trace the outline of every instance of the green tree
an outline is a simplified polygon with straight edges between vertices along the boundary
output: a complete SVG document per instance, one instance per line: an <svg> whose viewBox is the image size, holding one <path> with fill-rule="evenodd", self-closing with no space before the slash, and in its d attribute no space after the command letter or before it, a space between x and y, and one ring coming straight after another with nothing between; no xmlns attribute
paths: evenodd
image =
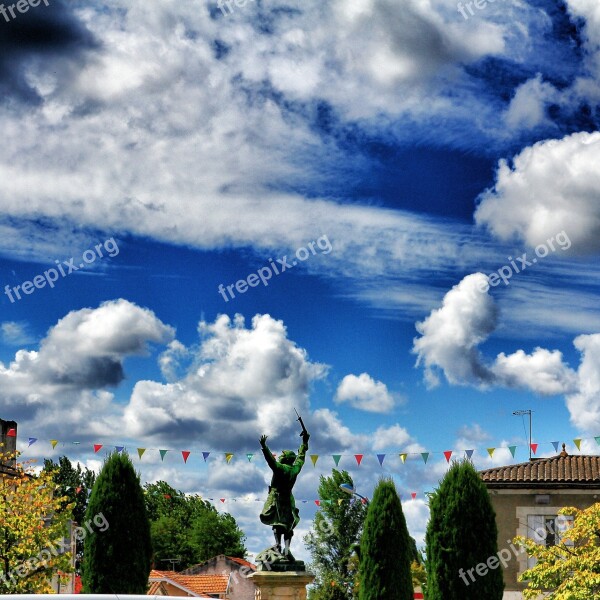
<svg viewBox="0 0 600 600"><path fill-rule="evenodd" d="M50 459L44 459L44 471L52 472L54 481L58 487L59 495L66 499L62 504L63 508L70 504L74 506L72 512L73 519L79 526L83 523L90 491L93 487L96 478L95 473L87 468L83 470L78 462L76 469L67 456L61 456L57 464Z"/></svg>
<svg viewBox="0 0 600 600"><path fill-rule="evenodd" d="M372 501L369 505L360 545L360 581L359 596L360 600L412 600L414 595L411 572L412 546L400 500L393 481L383 478L375 488Z"/></svg>
<svg viewBox="0 0 600 600"><path fill-rule="evenodd" d="M471 462L454 462L430 499L430 518L426 532L427 600L447 600L453 598L469 600L500 600L503 595L503 574L501 568L489 569L486 575L476 577L475 582L463 575L466 570L475 567L497 553L497 529L494 511L486 488Z"/></svg>
<svg viewBox="0 0 600 600"><path fill-rule="evenodd" d="M243 558L247 551L244 545L245 535L239 528L234 518L227 513L219 514L212 504L203 500L197 495L187 495L173 488L164 481L145 485L145 498L148 514L151 520L151 531L155 565L160 565L168 558L177 558L181 561L176 566L180 570L208 559L219 554Z"/></svg>
<svg viewBox="0 0 600 600"><path fill-rule="evenodd" d="M600 503L596 503L585 510L569 507L561 509L557 512L565 518L558 532L560 540L554 546L538 545L534 540L521 537L516 537L515 542L526 549L528 555L537 559L537 564L519 575L519 580L527 582L529 586L523 592L523 597L527 599L537 598L545 592L549 600L587 600L600 597ZM572 522L566 518L571 516Z"/></svg>
<svg viewBox="0 0 600 600"><path fill-rule="evenodd" d="M318 492L320 500L320 506L316 513L311 531L304 538L305 543L312 556L312 569L316 576L316 584L310 593L311 600L347 600L353 597L356 572L352 567L352 557L355 546L359 543L367 507L361 502L352 498L339 487L343 483L353 486L353 480L347 472L333 469L331 476L321 476Z"/></svg>
<svg viewBox="0 0 600 600"><path fill-rule="evenodd" d="M139 477L128 455L123 452L110 454L106 460L92 490L85 517L86 522L90 521L97 525L102 520L109 525L103 531L92 526L91 531L85 538L82 581L84 593L146 594L152 554L150 527Z"/></svg>
<svg viewBox="0 0 600 600"><path fill-rule="evenodd" d="M2 469L0 476L0 594L49 593L53 591L51 581L54 576L58 576L62 583L66 583L64 574L71 571L70 541L68 534L68 521L71 517L72 505L65 504L66 498L57 493L51 473L43 471L36 477L31 462L17 464L18 453L5 453L0 443L0 465Z"/></svg>

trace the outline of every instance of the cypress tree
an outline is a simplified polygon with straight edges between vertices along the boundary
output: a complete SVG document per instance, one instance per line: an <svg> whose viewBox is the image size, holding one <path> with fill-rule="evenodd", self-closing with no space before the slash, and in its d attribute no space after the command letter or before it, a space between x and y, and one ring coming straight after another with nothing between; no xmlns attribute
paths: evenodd
<svg viewBox="0 0 600 600"><path fill-rule="evenodd" d="M86 512L85 522L91 525L86 530L82 579L84 593L146 594L152 554L150 527L139 477L128 455L124 453L112 453L107 459L93 487Z"/></svg>
<svg viewBox="0 0 600 600"><path fill-rule="evenodd" d="M475 568L479 563L485 563L497 553L497 528L494 511L486 488L474 467L469 461L453 464L430 499L430 518L426 532L427 576L426 600L502 600L504 586L502 566L490 570L483 576L474 574L475 582L465 574L466 570Z"/></svg>
<svg viewBox="0 0 600 600"><path fill-rule="evenodd" d="M414 596L411 572L411 544L400 500L393 481L384 479L379 482L374 491L373 498L369 505L360 545L360 582L359 600L412 600Z"/></svg>

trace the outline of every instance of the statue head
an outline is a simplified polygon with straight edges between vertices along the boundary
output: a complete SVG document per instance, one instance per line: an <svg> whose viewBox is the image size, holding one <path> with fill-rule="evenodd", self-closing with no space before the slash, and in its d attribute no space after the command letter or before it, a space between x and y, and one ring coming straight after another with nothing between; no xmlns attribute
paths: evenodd
<svg viewBox="0 0 600 600"><path fill-rule="evenodd" d="M283 450L279 458L279 462L286 465L293 465L296 459L296 453L290 450Z"/></svg>

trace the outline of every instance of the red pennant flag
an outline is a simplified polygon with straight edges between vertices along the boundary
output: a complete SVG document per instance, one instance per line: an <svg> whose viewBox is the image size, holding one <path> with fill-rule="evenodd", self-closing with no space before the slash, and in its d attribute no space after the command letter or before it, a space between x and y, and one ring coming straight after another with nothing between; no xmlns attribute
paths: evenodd
<svg viewBox="0 0 600 600"><path fill-rule="evenodd" d="M530 444L531 449L534 455L535 454L536 454L538 446L538 443L534 443Z"/></svg>
<svg viewBox="0 0 600 600"><path fill-rule="evenodd" d="M416 492L412 492L411 495L412 499L415 500L417 495L417 493Z"/></svg>
<svg viewBox="0 0 600 600"><path fill-rule="evenodd" d="M182 455L183 457L184 463L187 463L187 459L188 459L190 455L190 451L182 451Z"/></svg>
<svg viewBox="0 0 600 600"><path fill-rule="evenodd" d="M220 498L220 501L223 503L225 503L225 498Z"/></svg>
<svg viewBox="0 0 600 600"><path fill-rule="evenodd" d="M356 454L355 457L356 460L358 465L360 466L361 462L363 458L363 454Z"/></svg>
<svg viewBox="0 0 600 600"><path fill-rule="evenodd" d="M94 444L94 453L97 453L103 446L102 444Z"/></svg>
<svg viewBox="0 0 600 600"><path fill-rule="evenodd" d="M320 500L316 500L314 501L317 506L320 506Z"/></svg>
<svg viewBox="0 0 600 600"><path fill-rule="evenodd" d="M78 494L82 491L82 487L77 487L76 490L76 494Z"/></svg>
<svg viewBox="0 0 600 600"><path fill-rule="evenodd" d="M6 437L16 437L16 429L14 428L10 428L12 429L9 429L6 435L8 436Z"/></svg>
<svg viewBox="0 0 600 600"><path fill-rule="evenodd" d="M444 456L445 456L448 463L452 455L453 451L444 451Z"/></svg>

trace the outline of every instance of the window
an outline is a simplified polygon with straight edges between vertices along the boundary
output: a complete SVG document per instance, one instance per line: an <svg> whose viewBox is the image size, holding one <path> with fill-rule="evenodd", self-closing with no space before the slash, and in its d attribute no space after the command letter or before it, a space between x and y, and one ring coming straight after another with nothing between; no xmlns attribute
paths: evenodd
<svg viewBox="0 0 600 600"><path fill-rule="evenodd" d="M543 545L547 547L554 546L560 543L566 532L573 524L573 517L564 515L528 515L527 529L528 531L527 537L533 540L538 544ZM533 557L529 557L527 563L527 568L532 568L538 560ZM567 538L564 545L569 546L573 546L573 542Z"/></svg>

